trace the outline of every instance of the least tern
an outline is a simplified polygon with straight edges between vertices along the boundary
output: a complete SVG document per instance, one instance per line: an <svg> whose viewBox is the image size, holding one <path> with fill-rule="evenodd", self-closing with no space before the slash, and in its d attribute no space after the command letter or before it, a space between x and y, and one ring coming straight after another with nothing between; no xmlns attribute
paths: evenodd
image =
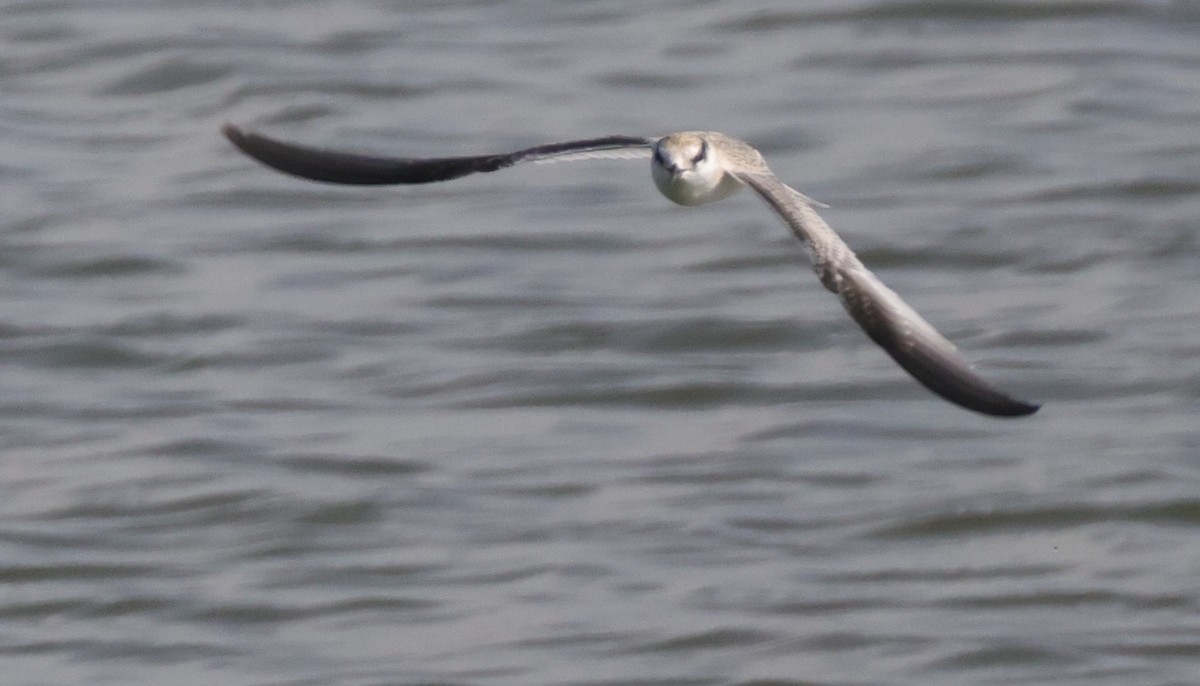
<svg viewBox="0 0 1200 686"><path fill-rule="evenodd" d="M977 373L956 347L874 275L816 212L814 201L777 179L758 150L746 143L717 132L687 131L660 137L613 136L548 144L507 153L439 158L400 158L333 151L284 142L226 124L221 131L244 153L266 165L295 176L328 183L360 185L417 184L445 181L481 172L490 172L523 163L595 158L651 158L651 175L658 190L671 201L685 206L700 205L723 199L747 186L767 202L806 247L815 272L823 286L837 295L848 313L867 335L921 384L948 401L989 416L1015 417L1033 414L1041 406L1014 398Z"/></svg>

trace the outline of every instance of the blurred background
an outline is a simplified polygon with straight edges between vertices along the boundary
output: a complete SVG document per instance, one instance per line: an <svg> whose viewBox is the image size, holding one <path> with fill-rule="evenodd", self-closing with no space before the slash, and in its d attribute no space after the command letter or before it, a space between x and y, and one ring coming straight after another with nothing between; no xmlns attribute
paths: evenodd
<svg viewBox="0 0 1200 686"><path fill-rule="evenodd" d="M1200 665L1200 3L1183 0L691 2L279 0L187 2L0 0L0 663L9 684L550 685L1195 684ZM923 390L868 341L817 282L797 241L751 193L698 209L673 206L657 193L641 160L530 166L423 188L325 187L276 174L240 155L217 132L225 120L305 144L397 155L472 154L606 134L654 135L690 128L720 130L758 146L782 179L831 206L822 213L877 273L1005 388L1046 405L1030 419L998 422L951 406Z"/></svg>

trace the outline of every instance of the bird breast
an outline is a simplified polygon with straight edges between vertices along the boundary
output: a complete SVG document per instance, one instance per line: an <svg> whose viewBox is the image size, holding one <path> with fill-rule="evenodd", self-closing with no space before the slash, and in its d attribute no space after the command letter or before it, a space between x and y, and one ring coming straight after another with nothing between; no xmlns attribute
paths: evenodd
<svg viewBox="0 0 1200 686"><path fill-rule="evenodd" d="M703 174L697 171L687 170L673 172L658 164L652 164L651 171L656 186L663 195L676 204L687 206L702 205L720 200L735 193L743 188L744 184L731 175L722 170L709 174Z"/></svg>

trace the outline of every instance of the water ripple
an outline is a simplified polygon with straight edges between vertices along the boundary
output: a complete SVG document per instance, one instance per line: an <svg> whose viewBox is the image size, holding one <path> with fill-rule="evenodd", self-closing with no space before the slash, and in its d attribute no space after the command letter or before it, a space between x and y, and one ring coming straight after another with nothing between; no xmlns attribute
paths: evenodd
<svg viewBox="0 0 1200 686"><path fill-rule="evenodd" d="M0 201L0 358L1 617L5 683L452 684L810 685L1087 683L1091 686L1194 683L1200 634L1197 554L1200 376L1195 277L1200 271L1196 3L1140 0L1022 1L827 0L784 7L762 3L347 2L165 3L0 0ZM811 275L802 247L750 193L702 208L674 208L654 191L641 164L542 165L405 189L344 189L272 174L238 154L218 132L226 120L317 145L396 155L466 154L593 135L722 129L760 146L780 178L833 205L823 215L871 267L1005 387L1048 401L1036 417L1002 424L958 410L927 394L863 337Z"/></svg>

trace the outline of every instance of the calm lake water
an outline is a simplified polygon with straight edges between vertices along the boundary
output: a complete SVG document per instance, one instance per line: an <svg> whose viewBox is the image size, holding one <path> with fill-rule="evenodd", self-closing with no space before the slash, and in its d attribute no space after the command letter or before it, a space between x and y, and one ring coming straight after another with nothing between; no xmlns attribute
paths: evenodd
<svg viewBox="0 0 1200 686"><path fill-rule="evenodd" d="M613 686L989 685L1194 686L1200 670L1200 2L1158 1L493 2L0 0L0 494L0 670L5 684ZM1031 419L996 421L949 406L919 387L859 332L813 276L795 239L751 193L698 209L673 206L654 190L645 162L601 161L526 167L431 187L358 189L321 186L276 174L239 155L217 132L225 120L314 145L405 155L471 154L596 135L719 129L759 146L782 179L832 206L822 212L868 264L1006 389L1046 404Z"/></svg>

